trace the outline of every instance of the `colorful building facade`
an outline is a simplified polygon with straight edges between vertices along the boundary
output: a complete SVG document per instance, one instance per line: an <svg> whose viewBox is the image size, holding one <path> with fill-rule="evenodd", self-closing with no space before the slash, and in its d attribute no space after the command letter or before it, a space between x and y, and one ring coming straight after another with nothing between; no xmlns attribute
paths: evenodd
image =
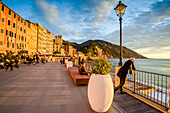
<svg viewBox="0 0 170 113"><path fill-rule="evenodd" d="M49 54L53 54L53 34L51 32L47 31L46 40L46 53Z"/></svg>
<svg viewBox="0 0 170 113"><path fill-rule="evenodd" d="M61 52L62 45L63 43L63 39L62 35L57 35L59 36L55 36L55 47L54 51L58 51Z"/></svg>
<svg viewBox="0 0 170 113"><path fill-rule="evenodd" d="M36 51L37 45L37 26L38 25L34 24L28 20L27 21L28 24L27 29L27 41L28 49L27 47L28 51L28 54L34 54L38 51Z"/></svg>
<svg viewBox="0 0 170 113"><path fill-rule="evenodd" d="M46 29L38 23L33 23L28 20L25 20L15 12L12 10L7 6L1 2L1 0L0 1L0 43L0 53L6 53L6 50L11 51L16 53L22 51L22 50L27 51L28 51L28 54L36 53L38 52L44 54L51 54L53 51L53 34Z"/></svg>
<svg viewBox="0 0 170 113"><path fill-rule="evenodd" d="M6 50L15 52L19 52L21 50L27 50L27 22L20 16L4 4L0 1L0 10L1 8L0 17L1 22L0 27L0 52L5 53L6 51Z"/></svg>

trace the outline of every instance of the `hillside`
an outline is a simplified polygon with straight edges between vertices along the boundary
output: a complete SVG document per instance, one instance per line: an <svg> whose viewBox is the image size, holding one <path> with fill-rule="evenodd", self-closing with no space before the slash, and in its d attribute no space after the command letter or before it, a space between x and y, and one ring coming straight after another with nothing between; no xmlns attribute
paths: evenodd
<svg viewBox="0 0 170 113"><path fill-rule="evenodd" d="M119 54L120 48L118 45L112 44L112 43L101 40L89 40L85 42L84 42L81 44L74 43L72 42L65 41L62 43L68 43L79 51L83 52L85 55L89 56L89 55L93 57L104 55L106 55L110 58L119 58L120 52ZM125 47L123 47L123 58L128 58L132 57L139 58L147 58L139 54L132 50Z"/></svg>

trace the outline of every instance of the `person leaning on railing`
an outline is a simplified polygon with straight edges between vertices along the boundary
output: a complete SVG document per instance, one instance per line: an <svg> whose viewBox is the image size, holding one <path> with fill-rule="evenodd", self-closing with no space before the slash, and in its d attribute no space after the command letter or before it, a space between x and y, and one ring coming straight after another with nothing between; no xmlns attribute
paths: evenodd
<svg viewBox="0 0 170 113"><path fill-rule="evenodd" d="M121 92L121 94L124 94L123 87L123 86L125 83L125 81L127 77L128 69L129 71L129 72L131 75L133 71L131 70L136 70L135 66L134 65L135 58L131 58L127 60L124 64L119 70L117 74L117 75L120 79L120 83L118 87L114 88L114 94L119 88Z"/></svg>

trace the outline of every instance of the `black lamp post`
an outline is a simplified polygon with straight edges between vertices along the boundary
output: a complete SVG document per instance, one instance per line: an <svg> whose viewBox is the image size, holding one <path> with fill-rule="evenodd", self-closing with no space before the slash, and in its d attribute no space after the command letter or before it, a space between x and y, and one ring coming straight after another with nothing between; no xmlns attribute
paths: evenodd
<svg viewBox="0 0 170 113"><path fill-rule="evenodd" d="M123 57L122 52L122 16L124 15L125 11L125 10L127 6L123 4L121 0L119 2L119 3L114 10L115 10L118 17L119 17L120 25L120 57L119 66L122 66L123 64L123 60L122 62Z"/></svg>

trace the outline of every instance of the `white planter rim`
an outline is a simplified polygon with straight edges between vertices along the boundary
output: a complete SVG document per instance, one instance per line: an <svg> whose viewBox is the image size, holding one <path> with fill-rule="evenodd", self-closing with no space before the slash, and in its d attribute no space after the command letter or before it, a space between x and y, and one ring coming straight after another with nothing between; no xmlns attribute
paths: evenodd
<svg viewBox="0 0 170 113"><path fill-rule="evenodd" d="M92 75L101 76L110 76L109 72L108 74L98 74L92 73Z"/></svg>

